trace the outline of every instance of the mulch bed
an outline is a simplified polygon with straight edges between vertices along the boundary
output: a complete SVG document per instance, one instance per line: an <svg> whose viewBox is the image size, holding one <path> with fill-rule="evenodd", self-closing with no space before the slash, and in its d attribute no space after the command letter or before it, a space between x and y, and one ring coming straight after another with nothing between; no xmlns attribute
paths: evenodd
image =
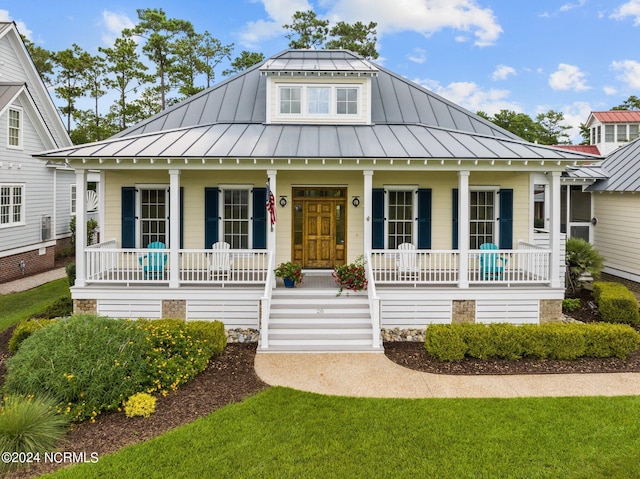
<svg viewBox="0 0 640 479"><path fill-rule="evenodd" d="M229 344L222 356L212 360L204 371L191 382L168 396L158 398L156 412L148 418L128 418L121 412L106 413L99 416L94 424L86 422L73 426L60 450L74 452L97 453L101 457L128 445L141 442L160 435L171 429L204 416L228 404L240 401L268 387L256 375L253 367L256 350L256 343L248 344ZM469 359L454 363L443 363L429 357L425 351L422 343L397 342L384 344L386 357L402 366L421 371L440 374L463 374L467 375L490 374L588 373L599 372L640 372L640 352L635 352L625 361L617 359L586 359L573 361L529 360L510 361L502 360L485 361ZM580 293L582 307L571 315L575 318L584 321L598 320L597 313L589 304L592 299L590 291ZM12 478L30 478L53 470L58 466L51 464L40 464L35 467L19 470L6 476ZM5 379L5 359L8 355L7 344L14 328L0 333L0 380Z"/></svg>

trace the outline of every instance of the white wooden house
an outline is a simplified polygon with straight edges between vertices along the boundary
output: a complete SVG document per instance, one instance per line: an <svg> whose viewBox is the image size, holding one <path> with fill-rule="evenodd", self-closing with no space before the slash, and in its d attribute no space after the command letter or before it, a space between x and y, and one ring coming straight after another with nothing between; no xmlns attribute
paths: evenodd
<svg viewBox="0 0 640 479"><path fill-rule="evenodd" d="M74 213L75 176L72 170L63 160L46 162L33 158L34 153L47 149L70 147L71 142L48 92L38 74L14 23L0 22L0 282L53 268L56 247L65 246L70 236L70 219Z"/></svg>
<svg viewBox="0 0 640 479"><path fill-rule="evenodd" d="M260 351L327 349L380 351L380 328L424 328L428 323L509 321L520 324L558 320L564 295L560 223L560 181L566 167L595 159L590 155L529 143L388 70L347 51L287 50L105 141L40 153L42 159L68 161L76 170L78 189L84 188L87 170L100 170L105 218L101 244L88 247L78 243L76 286L71 289L76 310L122 317L183 317L189 319L222 319L228 327L260 328ZM334 266L351 262L364 254L370 288L365 293L336 296L336 289L313 288ZM291 260L302 264L308 274L303 288L284 289L271 272L278 263ZM502 271L488 275L482 265L484 243L496 244ZM544 234L534 231L536 185L543 185ZM274 225L266 209L267 187L274 196L277 219ZM229 243L230 250L212 249L213 243ZM416 249L399 251L400 244L410 244ZM158 241L164 249L147 248Z"/></svg>

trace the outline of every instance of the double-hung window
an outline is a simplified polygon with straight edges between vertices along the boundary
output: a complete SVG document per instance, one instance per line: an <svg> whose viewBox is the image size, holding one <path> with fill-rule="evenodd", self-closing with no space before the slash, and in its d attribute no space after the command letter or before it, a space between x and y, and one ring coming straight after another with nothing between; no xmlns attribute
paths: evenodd
<svg viewBox="0 0 640 479"><path fill-rule="evenodd" d="M415 190L388 190L387 231L387 249L396 249L401 243L414 243L413 239L414 223L414 210L413 199L415 195Z"/></svg>
<svg viewBox="0 0 640 479"><path fill-rule="evenodd" d="M18 109L12 108L8 110L8 146L12 148L22 148L22 111Z"/></svg>
<svg viewBox="0 0 640 479"><path fill-rule="evenodd" d="M229 243L232 249L248 249L250 246L250 189L223 189L223 215L222 219L223 223L223 237L225 242Z"/></svg>
<svg viewBox="0 0 640 479"><path fill-rule="evenodd" d="M11 226L24 224L24 185L8 184L0 184L0 227L5 226Z"/></svg>
<svg viewBox="0 0 640 479"><path fill-rule="evenodd" d="M491 190L472 190L470 193L470 249L479 249L481 244L488 243L496 243L496 206L495 191Z"/></svg>

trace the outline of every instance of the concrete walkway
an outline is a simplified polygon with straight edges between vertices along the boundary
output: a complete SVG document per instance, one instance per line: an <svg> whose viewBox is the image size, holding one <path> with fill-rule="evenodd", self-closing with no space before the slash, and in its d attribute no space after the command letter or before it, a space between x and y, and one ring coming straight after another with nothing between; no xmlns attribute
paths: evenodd
<svg viewBox="0 0 640 479"><path fill-rule="evenodd" d="M443 375L419 372L400 366L386 358L385 354L365 353L339 353L315 354L257 353L255 361L255 371L262 380L271 385L283 386L319 394L362 397L399 398L471 398L491 397L496 398L550 396L607 396L640 395L640 373L576 374L518 375L511 376L501 375L466 376L460 375Z"/></svg>
<svg viewBox="0 0 640 479"><path fill-rule="evenodd" d="M28 276L12 281L4 283L0 283L0 295L8 294L28 290L49 282L66 277L66 273L65 268L59 268L37 274Z"/></svg>

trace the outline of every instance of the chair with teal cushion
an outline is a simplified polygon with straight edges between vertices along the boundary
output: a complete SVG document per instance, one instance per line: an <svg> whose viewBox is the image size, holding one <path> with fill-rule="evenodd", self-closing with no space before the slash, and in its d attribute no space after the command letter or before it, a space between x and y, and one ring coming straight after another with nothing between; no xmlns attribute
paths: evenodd
<svg viewBox="0 0 640 479"><path fill-rule="evenodd" d="M144 278L162 278L166 269L167 254L159 251L152 251L139 258L139 262L143 266ZM166 249L166 245L161 242L157 241L148 244L146 249L155 250L162 250Z"/></svg>
<svg viewBox="0 0 640 479"><path fill-rule="evenodd" d="M492 243L485 243L480 246L480 248L483 252L479 255L480 261L480 266L481 278L484 280L499 279L503 278L504 269L508 260L508 259L497 253L498 247Z"/></svg>

